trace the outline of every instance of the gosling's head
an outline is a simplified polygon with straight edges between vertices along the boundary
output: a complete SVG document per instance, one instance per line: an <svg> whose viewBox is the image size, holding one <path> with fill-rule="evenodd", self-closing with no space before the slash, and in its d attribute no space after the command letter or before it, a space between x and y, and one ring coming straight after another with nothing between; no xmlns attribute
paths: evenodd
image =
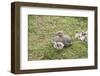
<svg viewBox="0 0 100 76"><path fill-rule="evenodd" d="M64 36L64 32L62 31L58 31L56 34L57 36L62 37Z"/></svg>

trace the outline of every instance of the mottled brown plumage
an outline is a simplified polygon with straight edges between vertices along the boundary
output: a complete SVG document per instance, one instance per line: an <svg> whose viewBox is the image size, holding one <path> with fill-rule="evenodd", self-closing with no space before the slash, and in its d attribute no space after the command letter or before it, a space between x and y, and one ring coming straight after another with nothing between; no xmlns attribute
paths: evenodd
<svg viewBox="0 0 100 76"><path fill-rule="evenodd" d="M68 46L71 45L71 39L69 35L65 35L62 31L58 31L53 39L54 44L56 42L60 42L64 44L64 46Z"/></svg>

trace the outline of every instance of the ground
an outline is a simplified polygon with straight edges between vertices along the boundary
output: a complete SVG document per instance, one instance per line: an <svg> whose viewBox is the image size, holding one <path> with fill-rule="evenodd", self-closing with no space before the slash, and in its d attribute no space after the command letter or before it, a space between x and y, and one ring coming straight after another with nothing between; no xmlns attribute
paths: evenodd
<svg viewBox="0 0 100 76"><path fill-rule="evenodd" d="M66 16L68 17L60 16L43 16L29 15L28 18L28 60L45 60L62 59L72 59L87 58L88 56L88 51L87 42L83 42L79 40L75 39L75 35L76 31L87 31L87 26L88 22L87 17L70 17ZM64 33L69 35L70 37L71 35L72 41L72 45L66 48L61 49L63 50L58 50L53 47L51 41L54 35L57 31L64 31Z"/></svg>

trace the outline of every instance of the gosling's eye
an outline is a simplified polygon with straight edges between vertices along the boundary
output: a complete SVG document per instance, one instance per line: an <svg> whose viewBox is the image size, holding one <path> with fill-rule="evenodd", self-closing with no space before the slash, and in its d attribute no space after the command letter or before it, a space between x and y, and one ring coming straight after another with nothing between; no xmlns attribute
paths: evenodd
<svg viewBox="0 0 100 76"><path fill-rule="evenodd" d="M57 47L59 47L59 44L57 44Z"/></svg>

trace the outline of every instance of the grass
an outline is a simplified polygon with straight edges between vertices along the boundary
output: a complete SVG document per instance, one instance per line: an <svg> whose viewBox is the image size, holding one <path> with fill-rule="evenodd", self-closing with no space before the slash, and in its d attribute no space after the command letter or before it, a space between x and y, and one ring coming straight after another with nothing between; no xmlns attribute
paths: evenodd
<svg viewBox="0 0 100 76"><path fill-rule="evenodd" d="M87 20L88 22L87 17L72 17L56 16L46 16L36 15L38 16L34 15L29 15L28 18L28 60L46 60L51 59L49 60L56 59L72 59L87 58L88 56L87 50L88 52L87 42L84 42L74 39L76 31L86 31L87 29L87 23L88 25ZM54 35L57 31L64 31L64 33L70 35L72 39L72 46L65 48L61 49L63 50L58 50L54 48L53 47L51 41Z"/></svg>

